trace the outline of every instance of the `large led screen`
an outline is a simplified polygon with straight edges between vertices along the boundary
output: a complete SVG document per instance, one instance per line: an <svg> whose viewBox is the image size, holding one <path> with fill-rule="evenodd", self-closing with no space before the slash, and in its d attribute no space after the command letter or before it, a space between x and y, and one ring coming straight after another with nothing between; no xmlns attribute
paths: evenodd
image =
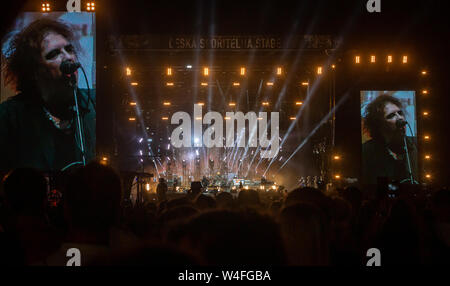
<svg viewBox="0 0 450 286"><path fill-rule="evenodd" d="M59 171L85 164L95 158L96 127L95 94L95 13L65 13L61 12L45 13L28 12L20 15L2 40L2 76L0 100L0 171L4 172L20 167L30 167L45 171Z"/></svg>
<svg viewBox="0 0 450 286"><path fill-rule="evenodd" d="M417 154L417 135L415 95L415 91L361 91L362 148L362 181L364 185L376 185L379 179L387 180L391 182L404 183L417 183L418 179Z"/></svg>

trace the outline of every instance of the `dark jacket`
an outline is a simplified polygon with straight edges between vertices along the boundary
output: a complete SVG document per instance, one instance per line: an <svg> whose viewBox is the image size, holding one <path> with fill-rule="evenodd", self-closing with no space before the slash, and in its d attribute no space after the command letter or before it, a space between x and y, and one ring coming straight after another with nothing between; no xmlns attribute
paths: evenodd
<svg viewBox="0 0 450 286"><path fill-rule="evenodd" d="M398 160L395 160L391 154L390 156L388 149L384 143L385 142L376 141L372 139L364 143L362 147L362 180L364 185L377 185L377 177L386 177L392 180L401 181L409 178L408 165L406 158L405 153L401 154ZM417 149L415 146L415 137L407 137L407 145L408 147L412 173L414 180L419 181L418 175L417 156Z"/></svg>
<svg viewBox="0 0 450 286"><path fill-rule="evenodd" d="M55 171L60 170L73 162L82 161L81 152L75 130L76 123L73 121L71 129L66 132L57 129L51 121L47 118L42 105L23 95L22 93L12 97L0 105L0 172L4 172L19 167L32 167L44 171ZM86 161L88 162L95 158L95 121L96 115L92 102L88 100L87 94L84 90L79 90L79 104L82 116L82 123L85 135ZM91 90L91 97L95 102L95 93Z"/></svg>

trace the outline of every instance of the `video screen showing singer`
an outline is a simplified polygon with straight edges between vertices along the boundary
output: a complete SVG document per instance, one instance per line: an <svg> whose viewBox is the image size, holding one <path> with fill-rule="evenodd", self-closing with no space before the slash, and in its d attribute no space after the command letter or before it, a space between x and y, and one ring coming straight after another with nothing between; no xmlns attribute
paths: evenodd
<svg viewBox="0 0 450 286"><path fill-rule="evenodd" d="M15 90L15 94L0 104L0 171L7 171L19 167L32 167L44 171L52 171L63 170L74 165L80 165L93 159L95 155L95 95L93 90L80 89L77 84L79 75L78 50L79 45L70 26L59 19L43 18L34 21L22 29L10 40L3 64L4 83Z"/></svg>
<svg viewBox="0 0 450 286"><path fill-rule="evenodd" d="M415 134L415 121L412 113L408 121L406 112L401 100L387 93L383 93L377 96L372 100L368 102L363 113L363 134L362 157L362 168L363 184L368 185L376 185L378 178L382 177L400 183L417 183L418 179L417 152L417 144ZM406 102L414 102L413 94L403 92L404 97L401 99ZM410 110L414 110L414 103L409 103Z"/></svg>

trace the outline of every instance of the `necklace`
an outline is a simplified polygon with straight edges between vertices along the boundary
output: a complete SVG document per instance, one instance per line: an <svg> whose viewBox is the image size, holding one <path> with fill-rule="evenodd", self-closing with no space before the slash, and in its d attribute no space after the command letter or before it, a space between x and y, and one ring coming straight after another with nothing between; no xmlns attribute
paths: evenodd
<svg viewBox="0 0 450 286"><path fill-rule="evenodd" d="M71 121L67 120L56 120L54 116L44 107L43 106L44 113L45 111L46 116L53 124L57 129L62 130L66 130L70 128L71 126Z"/></svg>

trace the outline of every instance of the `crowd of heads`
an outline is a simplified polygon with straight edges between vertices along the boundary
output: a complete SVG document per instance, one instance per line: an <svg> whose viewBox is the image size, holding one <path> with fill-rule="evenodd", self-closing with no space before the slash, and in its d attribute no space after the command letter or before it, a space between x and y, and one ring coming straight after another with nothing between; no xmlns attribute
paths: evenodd
<svg viewBox="0 0 450 286"><path fill-rule="evenodd" d="M323 191L309 187L301 187L286 192L247 190L243 189L236 194L223 191L216 194L205 193L193 183L194 189L185 194L173 193L166 196L148 195L145 201L138 204L125 204L120 177L112 168L94 162L66 174L61 185L62 199L56 206L48 203L48 182L42 173L32 169L17 169L7 175L2 182L2 198L0 212L0 250L3 264L32 265L66 265L66 250L70 247L78 247L84 255L82 265L206 265L337 266L341 265L364 266L367 260L367 249L378 248L383 254L383 265L422 264L445 264L450 250L450 191L443 189L428 193L402 186L394 198L385 195L367 199L363 190L353 187Z"/></svg>

